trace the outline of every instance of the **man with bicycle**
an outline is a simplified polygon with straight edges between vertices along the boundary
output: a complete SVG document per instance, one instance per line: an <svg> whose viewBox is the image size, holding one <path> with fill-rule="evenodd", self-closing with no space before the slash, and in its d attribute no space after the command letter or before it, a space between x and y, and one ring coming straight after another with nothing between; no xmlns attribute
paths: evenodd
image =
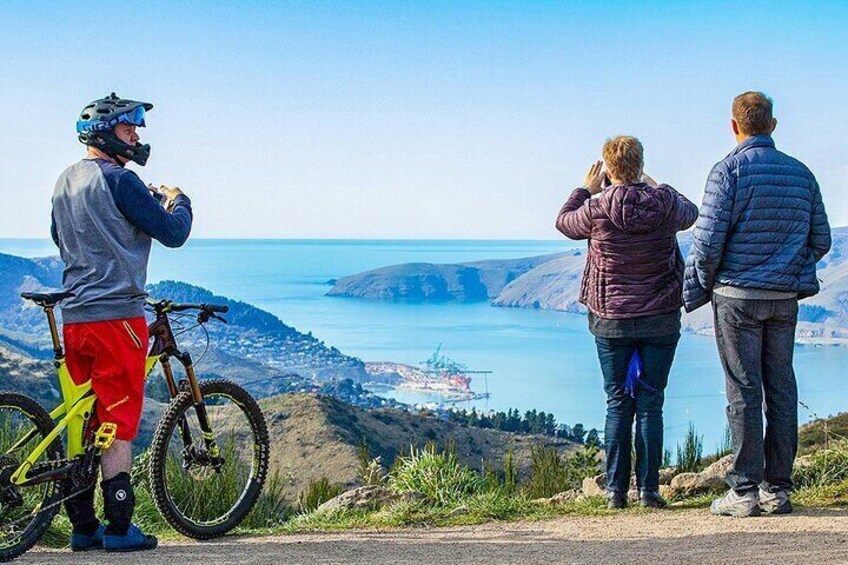
<svg viewBox="0 0 848 565"><path fill-rule="evenodd" d="M151 147L140 143L136 127L144 127L145 113L152 109L152 104L119 98L113 93L108 97L92 102L83 109L76 127L80 141L88 147L87 155L62 173L54 190L51 233L66 266L63 275L64 290L75 295L62 306L66 360L71 375L78 384L90 379L97 398L95 419L99 423L109 422L118 426L113 444L103 452L101 463L105 526L96 518L93 505L94 485L64 503L73 527L71 547L76 551L104 548L108 551L130 551L156 548L157 540L132 524L135 499L131 482L132 440L136 437L143 403L148 335L144 313L147 266L153 238L170 248L182 246L189 236L193 219L190 200L177 188L162 187L155 191L144 184L134 172L123 167L131 161L145 166Z"/></svg>

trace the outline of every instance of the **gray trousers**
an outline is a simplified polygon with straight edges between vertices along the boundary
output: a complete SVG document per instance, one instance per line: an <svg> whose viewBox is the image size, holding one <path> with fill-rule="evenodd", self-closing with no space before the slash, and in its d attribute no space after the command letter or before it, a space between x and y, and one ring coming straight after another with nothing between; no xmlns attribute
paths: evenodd
<svg viewBox="0 0 848 565"><path fill-rule="evenodd" d="M760 485L769 490L788 490L792 488L791 471L797 451L798 426L797 387L793 366L794 339L798 310L797 299L771 300L755 300L731 298L713 294L716 338L721 361L726 377L727 413L735 459L727 478L728 485L740 494L756 490ZM762 425L765 413L765 433Z"/></svg>

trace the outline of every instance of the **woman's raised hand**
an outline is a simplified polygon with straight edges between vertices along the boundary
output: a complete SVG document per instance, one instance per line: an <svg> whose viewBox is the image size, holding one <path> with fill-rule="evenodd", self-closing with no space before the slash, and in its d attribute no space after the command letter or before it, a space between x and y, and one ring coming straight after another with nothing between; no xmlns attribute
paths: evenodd
<svg viewBox="0 0 848 565"><path fill-rule="evenodd" d="M592 195L600 193L602 189L602 185L605 174L603 170L603 162L599 160L592 164L589 169L584 180L584 185Z"/></svg>

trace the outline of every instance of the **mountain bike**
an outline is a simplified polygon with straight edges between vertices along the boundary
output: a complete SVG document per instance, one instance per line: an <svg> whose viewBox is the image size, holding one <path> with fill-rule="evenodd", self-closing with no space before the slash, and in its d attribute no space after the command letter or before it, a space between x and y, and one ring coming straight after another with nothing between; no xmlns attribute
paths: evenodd
<svg viewBox="0 0 848 565"><path fill-rule="evenodd" d="M198 380L191 355L178 347L174 336L200 326L206 334L208 350L209 334L204 325L213 319L226 323L220 315L228 312L228 306L209 304L177 304L169 300L147 300L154 317L148 328L152 340L146 362L146 377L160 364L170 398L155 429L148 452L147 473L133 479L145 481L160 514L178 532L196 539L210 539L224 535L242 522L257 501L268 471L269 443L265 419L256 401L243 388L227 380ZM104 421L95 428L92 417L97 399L89 380L78 386L71 377L60 340L54 310L60 301L74 296L69 293L24 293L20 296L42 307L47 317L63 403L48 413L37 401L17 392L0 392L0 561L9 561L29 550L43 535L64 502L90 488L97 482L101 455L115 440L116 425ZM185 377L177 380L170 360L175 359L182 365ZM177 319L192 316L197 324L186 329ZM172 321L184 329L175 335ZM65 449L60 436L65 432L67 443Z"/></svg>

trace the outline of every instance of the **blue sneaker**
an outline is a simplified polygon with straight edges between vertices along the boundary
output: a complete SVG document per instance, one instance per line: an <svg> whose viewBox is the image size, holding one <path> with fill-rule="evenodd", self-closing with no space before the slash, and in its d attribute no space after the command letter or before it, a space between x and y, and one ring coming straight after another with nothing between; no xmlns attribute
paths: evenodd
<svg viewBox="0 0 848 565"><path fill-rule="evenodd" d="M103 537L103 546L107 552L129 552L155 549L159 543L155 536L144 534L137 525L131 524L126 534L122 536L106 534Z"/></svg>
<svg viewBox="0 0 848 565"><path fill-rule="evenodd" d="M71 550L75 552L79 552L103 549L104 545L104 540L105 526L101 524L93 535L88 535L72 533L70 542Z"/></svg>

